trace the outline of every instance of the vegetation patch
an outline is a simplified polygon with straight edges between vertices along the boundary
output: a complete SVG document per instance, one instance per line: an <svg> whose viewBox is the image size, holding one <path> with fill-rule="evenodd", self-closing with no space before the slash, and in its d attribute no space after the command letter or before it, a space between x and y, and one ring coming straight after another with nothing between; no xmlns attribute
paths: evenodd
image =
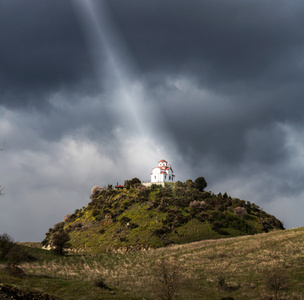
<svg viewBox="0 0 304 300"><path fill-rule="evenodd" d="M141 184L138 178L134 178L125 182L125 188L121 186L115 190L110 184L107 189L98 187L92 188L91 200L85 208L76 210L73 214L65 216L64 221L57 224L46 233L45 245L53 245L58 238L58 232L61 236L65 231L69 236L69 246L73 249L94 253L123 250L156 248L174 244L179 244L202 240L253 234L279 229L284 229L282 224L279 220L263 211L256 205L248 201L232 198L226 193L215 194L204 190L207 184L203 176L193 181L189 179L184 183L180 182L165 184L165 186L153 185L149 188Z"/></svg>

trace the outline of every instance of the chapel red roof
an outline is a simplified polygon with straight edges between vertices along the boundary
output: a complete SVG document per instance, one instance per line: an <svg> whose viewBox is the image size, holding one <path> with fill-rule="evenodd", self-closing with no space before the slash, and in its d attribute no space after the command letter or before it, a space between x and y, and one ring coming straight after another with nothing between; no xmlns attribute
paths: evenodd
<svg viewBox="0 0 304 300"><path fill-rule="evenodd" d="M124 188L124 185L116 185L115 188Z"/></svg>
<svg viewBox="0 0 304 300"><path fill-rule="evenodd" d="M156 167L162 170L169 170L170 168L171 167L161 166Z"/></svg>

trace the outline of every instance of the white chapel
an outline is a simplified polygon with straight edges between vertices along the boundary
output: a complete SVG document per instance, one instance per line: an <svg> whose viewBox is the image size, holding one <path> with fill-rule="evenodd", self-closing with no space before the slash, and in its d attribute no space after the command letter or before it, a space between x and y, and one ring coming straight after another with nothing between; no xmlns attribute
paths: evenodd
<svg viewBox="0 0 304 300"><path fill-rule="evenodd" d="M151 178L151 183L166 182L173 182L174 180L175 175L173 174L173 170L171 166L166 160L163 159L158 162L158 166L152 169Z"/></svg>

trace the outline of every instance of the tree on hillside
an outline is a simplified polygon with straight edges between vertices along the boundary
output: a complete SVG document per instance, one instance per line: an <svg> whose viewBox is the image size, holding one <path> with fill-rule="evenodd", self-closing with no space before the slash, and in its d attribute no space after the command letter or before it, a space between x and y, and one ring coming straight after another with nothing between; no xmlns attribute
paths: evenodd
<svg viewBox="0 0 304 300"><path fill-rule="evenodd" d="M184 183L180 181L176 181L175 186L176 187L180 187L180 188L184 187Z"/></svg>
<svg viewBox="0 0 304 300"><path fill-rule="evenodd" d="M140 178L139 180L136 176L135 178L133 178L130 180L125 180L124 185L126 188L135 187L141 184Z"/></svg>
<svg viewBox="0 0 304 300"><path fill-rule="evenodd" d="M195 186L198 190L203 191L205 191L203 190L207 187L207 183L204 177L199 177L195 180L194 184L195 182Z"/></svg>
<svg viewBox="0 0 304 300"><path fill-rule="evenodd" d="M132 178L131 182L130 180L131 185L140 184L141 184L140 178L139 180L136 176L135 178Z"/></svg>
<svg viewBox="0 0 304 300"><path fill-rule="evenodd" d="M274 293L274 296L275 300L276 300L280 299L279 295L281 291L285 291L288 290L290 283L290 275L287 271L287 270L283 268L278 266L274 266L272 269L264 271L264 281L265 285L268 289Z"/></svg>
<svg viewBox="0 0 304 300"><path fill-rule="evenodd" d="M154 273L155 282L157 293L158 298L162 300L171 300L175 299L178 292L181 286L182 282L182 275L180 265L177 261L170 262L163 259L155 264Z"/></svg>
<svg viewBox="0 0 304 300"><path fill-rule="evenodd" d="M17 265L24 261L29 261L35 259L32 255L29 254L25 248L15 243L14 243L12 248L11 248L9 252L6 256L7 261L8 265L15 267Z"/></svg>
<svg viewBox="0 0 304 300"><path fill-rule="evenodd" d="M190 189L194 187L195 184L193 183L192 179L187 179L185 183L186 187Z"/></svg>
<svg viewBox="0 0 304 300"><path fill-rule="evenodd" d="M14 244L14 242L13 238L8 235L7 233L4 233L0 235L0 259L4 259L5 258L12 248Z"/></svg>
<svg viewBox="0 0 304 300"><path fill-rule="evenodd" d="M22 247L14 242L13 238L6 233L4 233L0 235L0 259L6 259L8 263L8 265L12 265L14 266L18 264L22 261L28 260L34 258L24 249L26 248Z"/></svg>
<svg viewBox="0 0 304 300"><path fill-rule="evenodd" d="M54 235L52 240L52 244L54 247L54 252L60 255L63 255L64 253L64 249L71 247L70 246L69 240L70 242L70 237L68 233L64 231L62 231L55 234Z"/></svg>

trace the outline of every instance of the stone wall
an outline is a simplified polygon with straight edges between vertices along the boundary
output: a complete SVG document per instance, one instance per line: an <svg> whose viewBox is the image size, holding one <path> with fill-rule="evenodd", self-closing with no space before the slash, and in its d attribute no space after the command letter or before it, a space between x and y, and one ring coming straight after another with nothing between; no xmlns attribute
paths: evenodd
<svg viewBox="0 0 304 300"><path fill-rule="evenodd" d="M160 185L163 187L165 186L165 183L163 182L146 182L141 184L147 187L149 187L153 184Z"/></svg>

